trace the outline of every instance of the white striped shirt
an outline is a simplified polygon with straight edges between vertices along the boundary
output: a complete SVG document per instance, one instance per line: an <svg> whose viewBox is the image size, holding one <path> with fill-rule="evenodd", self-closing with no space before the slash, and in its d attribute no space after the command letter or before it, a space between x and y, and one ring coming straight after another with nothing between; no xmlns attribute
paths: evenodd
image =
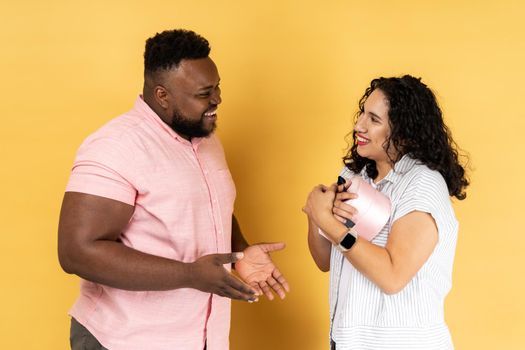
<svg viewBox="0 0 525 350"><path fill-rule="evenodd" d="M453 210L445 181L440 173L405 155L394 167L385 178L375 185L363 169L360 175L379 190L390 198L392 205L392 213L387 223L371 243L385 247L392 225L396 220L413 211L430 212L437 225L439 239L434 251L410 282L399 293L391 295L385 294L373 283L357 270L352 265L338 250L332 247L330 265L330 301L331 337L337 345L337 350L358 349L419 349L423 350L442 349L453 349L451 337L444 320L444 300L451 287L452 271L458 228L458 224ZM346 168L340 174L346 179L354 174Z"/></svg>

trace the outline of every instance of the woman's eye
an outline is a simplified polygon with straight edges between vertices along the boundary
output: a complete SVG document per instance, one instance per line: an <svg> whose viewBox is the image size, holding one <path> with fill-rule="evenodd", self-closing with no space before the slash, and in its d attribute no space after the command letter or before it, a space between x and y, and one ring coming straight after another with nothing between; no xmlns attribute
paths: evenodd
<svg viewBox="0 0 525 350"><path fill-rule="evenodd" d="M370 118L373 123L380 123L381 120L379 120L381 119L373 115L372 114Z"/></svg>

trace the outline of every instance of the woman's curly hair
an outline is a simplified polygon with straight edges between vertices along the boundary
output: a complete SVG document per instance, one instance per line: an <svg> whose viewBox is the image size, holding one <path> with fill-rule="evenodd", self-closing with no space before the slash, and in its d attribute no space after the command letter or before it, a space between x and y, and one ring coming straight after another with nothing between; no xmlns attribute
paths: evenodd
<svg viewBox="0 0 525 350"><path fill-rule="evenodd" d="M364 111L364 103L373 91L377 89L384 93L388 102L388 113L391 132L384 146L386 152L392 147L399 152L397 159L392 159L393 163L397 162L403 155L408 154L413 158L417 159L431 169L439 171L444 178L450 195L462 200L466 198L465 188L469 185L464 166L460 163L458 148L443 120L442 112L436 100L434 93L419 79L409 75L405 75L401 77L381 78L372 80L359 102L359 111L356 118ZM353 172L358 173L366 166L367 175L374 179L378 174L375 161L362 157L357 153L356 132L352 131L353 140L352 144L343 160L344 164Z"/></svg>

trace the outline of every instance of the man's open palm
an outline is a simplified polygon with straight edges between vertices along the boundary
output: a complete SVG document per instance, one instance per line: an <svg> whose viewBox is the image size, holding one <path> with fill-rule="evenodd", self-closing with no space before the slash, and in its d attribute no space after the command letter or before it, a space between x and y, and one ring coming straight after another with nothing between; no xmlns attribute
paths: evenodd
<svg viewBox="0 0 525 350"><path fill-rule="evenodd" d="M272 301L274 297L272 291L279 295L282 300L285 296L285 292L289 292L289 286L286 280L279 270L275 265L271 259L270 254L272 252L281 250L285 248L285 243L261 243L250 246L244 250L244 257L235 263L235 269L244 282L256 289L260 294L264 293Z"/></svg>

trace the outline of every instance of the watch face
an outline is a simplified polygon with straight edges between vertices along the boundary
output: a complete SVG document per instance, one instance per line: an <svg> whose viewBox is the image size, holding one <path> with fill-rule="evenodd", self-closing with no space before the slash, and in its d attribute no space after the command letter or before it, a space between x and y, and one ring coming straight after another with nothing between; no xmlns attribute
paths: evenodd
<svg viewBox="0 0 525 350"><path fill-rule="evenodd" d="M356 241L356 239L351 233L347 233L346 235L340 243L340 245L346 249L350 249Z"/></svg>

